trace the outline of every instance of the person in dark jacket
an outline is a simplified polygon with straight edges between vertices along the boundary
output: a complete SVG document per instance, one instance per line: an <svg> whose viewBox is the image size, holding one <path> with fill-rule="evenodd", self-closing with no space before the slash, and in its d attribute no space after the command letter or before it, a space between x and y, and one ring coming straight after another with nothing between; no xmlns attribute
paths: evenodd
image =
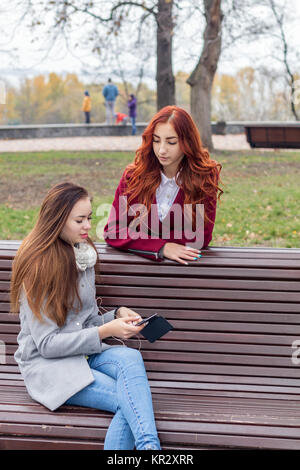
<svg viewBox="0 0 300 470"><path fill-rule="evenodd" d="M136 133L136 111L137 101L135 96L133 95L135 94L130 94L130 99L128 100L129 116L131 120L132 126L132 135L135 135Z"/></svg>

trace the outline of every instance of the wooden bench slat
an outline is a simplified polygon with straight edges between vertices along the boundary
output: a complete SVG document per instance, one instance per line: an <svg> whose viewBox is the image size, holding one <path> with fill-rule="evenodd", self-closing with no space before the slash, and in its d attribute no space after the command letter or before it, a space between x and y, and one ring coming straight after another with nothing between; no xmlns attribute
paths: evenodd
<svg viewBox="0 0 300 470"><path fill-rule="evenodd" d="M194 277L209 277L217 279L222 278L238 279L242 278L267 280L274 279L287 280L289 279L299 281L299 269L288 269L284 270L272 269L238 268L226 268L218 267L212 268L205 266L201 266L201 270L194 272ZM145 274L145 267L137 265L122 265L122 271L117 264L112 265L102 262L100 270L102 274L115 274L120 275L120 271L126 275L131 274L136 275ZM147 268L147 274L151 274L158 277L174 275L174 277L179 275L178 270L178 266L168 266L162 265L158 267L149 265ZM191 276L190 266L188 267L183 266L179 268L181 277Z"/></svg>
<svg viewBox="0 0 300 470"><path fill-rule="evenodd" d="M224 353L241 354L267 356L291 357L291 349L284 346L262 345L254 345L235 343L219 343L213 342L201 343L194 341L179 341L173 340L173 336L170 335L170 340L159 340L154 343L150 344L145 340L141 340L141 351L148 350L157 350L158 347L160 351L176 351L191 352ZM13 355L17 349L17 345L13 346L8 345L6 349L6 355ZM128 340L127 343L128 346L136 346L136 342L132 342Z"/></svg>
<svg viewBox="0 0 300 470"><path fill-rule="evenodd" d="M274 302L278 302L278 308L280 309L281 301L285 309L286 302L295 303L300 303L300 294L295 292L286 292L284 302L282 299L282 292L268 293L267 291L259 292L220 290L216 292L198 289L199 290L189 289L188 295L191 303L195 300L209 299L213 298L217 300L225 301L232 300L241 300L244 302L254 299L257 301L272 302L271 305L275 305ZM142 298L144 301L148 298L152 299L156 292L158 298L164 298L166 302L170 302L170 299L175 299L181 302L187 292L178 292L178 289L136 288L118 286L118 297L120 298L122 295L130 297ZM98 287L97 290L97 295L105 296L105 298L108 296L113 295L116 290L115 286L103 286L102 288ZM0 292L0 301L5 302L9 302L9 296L8 292Z"/></svg>
<svg viewBox="0 0 300 470"><path fill-rule="evenodd" d="M178 412L178 409L184 412L188 410L192 412L197 409L202 410L209 413L220 414L228 413L232 414L249 415L257 413L272 417L275 414L281 417L287 416L300 418L299 405L299 399L297 400L294 394L291 399L285 400L278 399L272 394L272 400L267 400L265 395L254 398L247 394L247 398L232 393L227 396L216 396L208 392L202 391L196 395L194 392L191 396L189 389L181 389L172 391L163 389L153 388L152 391L155 410L157 412L173 411ZM27 393L23 383L23 387L9 385L5 387L7 394L3 389L1 392L1 403L5 406L13 406L17 404L12 399L12 392L18 399L17 405L30 406L30 411L42 413L50 413L47 409L31 399ZM106 412L88 408L63 406L55 415L74 414L87 417ZM190 394L188 401L186 398L186 394Z"/></svg>
<svg viewBox="0 0 300 470"><path fill-rule="evenodd" d="M209 279L205 278L201 279L181 279L181 287L196 288L225 289L229 289L233 291L241 291L245 289L252 291L264 292L269 290L272 291L282 291L299 292L299 281L264 281L264 282L252 280L222 279ZM101 295L102 284L106 285L121 286L127 285L142 286L170 286L174 282L174 278L168 277L160 277L124 276L102 275L104 276L97 275L96 278L97 289ZM9 292L11 273L3 271L4 272L0 272L0 291Z"/></svg>
<svg viewBox="0 0 300 470"><path fill-rule="evenodd" d="M275 257L267 258L232 258L228 257L224 258L220 257L206 257L203 255L199 261L190 261L189 264L190 275L192 270L194 276L195 275L200 274L201 269L205 266L232 267L255 268L258 272L259 268L261 268L298 269L300 264L300 259L295 259L296 257L291 258L293 259L279 258L273 258ZM105 260L105 263L101 263L101 267L102 266L106 265L106 261L112 261L110 260ZM183 266L181 270L187 270L187 267ZM124 260L128 262L128 258L124 256ZM166 261L165 266L167 267L169 263L170 262ZM155 270L159 271L159 267L155 266ZM119 258L115 258L117 259L119 265L120 260ZM171 264L176 266L175 262L171 263Z"/></svg>
<svg viewBox="0 0 300 470"><path fill-rule="evenodd" d="M282 441L289 438L292 434L298 436L299 431L295 428L291 430L285 427L265 426L251 426L235 424L229 424L217 423L217 425L208 423L195 423L189 422L189 433L186 432L186 423L181 421L177 422L177 428L174 427L174 422L160 421L158 419L157 424L159 434L163 434L166 430L169 436L171 432L176 432L178 443L188 438L190 443L193 442L193 437L198 440L200 435L200 442L212 434L217 432L219 436L222 431L222 438L230 435L231 441L231 445L235 441L234 436L240 441L242 436L246 436L249 445L249 438L264 437L264 443L266 438L276 442L282 448ZM45 424L41 426L37 425L31 427L33 436L44 430L44 436L50 436L53 429ZM88 428L85 429L81 428L77 429L73 430L74 435L80 430L82 431L81 439L93 435L92 429ZM55 429L57 436L61 435L67 438L70 433L70 429L61 427L56 427ZM20 425L16 424L11 432L17 432L23 425L23 432L27 433L25 424ZM101 428L94 431L98 431L97 439L101 438ZM174 435L172 435L172 442L174 442ZM293 438L295 446L297 441ZM180 432L184 425L184 431ZM281 438L279 443L276 439ZM102 434L105 434L103 429Z"/></svg>
<svg viewBox="0 0 300 470"><path fill-rule="evenodd" d="M295 303L282 303L278 304L271 302L266 303L260 302L245 302L201 300L201 307L204 309L208 309L217 310L215 309L234 311L238 310L241 311L256 311L295 313L299 311L299 305ZM161 307L161 299L155 299L128 297L121 297L118 295L114 297L107 297L103 294L102 299L102 305L108 307L112 308L116 305L121 305L133 308L144 307L155 309ZM176 308L183 309L187 306L187 299L163 299L164 308L172 309ZM195 300L189 300L188 305L189 309L199 309L199 301Z"/></svg>
<svg viewBox="0 0 300 470"><path fill-rule="evenodd" d="M240 383L235 384L215 383L211 383L207 382L203 383L188 382L189 378L187 376L185 382L180 382L163 380L151 380L151 388L158 388L163 387L170 390L178 390L187 389L191 391L198 390L196 391L203 390L237 392L251 392L258 393L287 394L292 395L299 396L300 392L300 387L288 387L286 386L282 387L259 385L258 384L252 385L247 384L242 386Z"/></svg>
<svg viewBox="0 0 300 470"><path fill-rule="evenodd" d="M103 423L103 428L101 428L99 422L99 427L95 428L87 427L87 428L75 426L71 428L67 426L53 426L45 424L37 425L39 424L30 424L6 423L0 424L0 434L17 434L44 437L49 437L53 436L57 438L63 438L67 439L69 438L81 440L81 441L90 440L104 441L107 427L109 423L105 420Z"/></svg>
<svg viewBox="0 0 300 470"><path fill-rule="evenodd" d="M180 278L181 288L190 288L229 289L236 291L240 291L246 289L250 291L295 291L299 292L299 287L300 281L264 281L263 283L260 281L244 279L228 279L188 278ZM131 285L136 286L148 286L169 287L174 282L174 278L170 277L131 276L125 275L115 276L110 274L96 275L96 283L101 294L102 285L125 286ZM6 283L6 289L9 284L10 283ZM1 278L1 271L0 273L0 280Z"/></svg>
<svg viewBox="0 0 300 470"><path fill-rule="evenodd" d="M96 441L82 441L74 439L60 439L54 438L50 439L42 438L36 438L35 436L25 437L20 436L16 437L12 437L11 435L1 436L0 434L0 449L3 450L72 450L103 450L103 443Z"/></svg>
<svg viewBox="0 0 300 470"><path fill-rule="evenodd" d="M184 445L189 445L194 444L196 449L198 445L202 446L205 445L222 446L222 448L226 447L234 449L261 449L292 450L300 450L299 442L295 439L288 439L270 438L263 436L256 437L248 436L209 434L200 434L200 433L182 436L181 434L173 433L167 433L163 438L166 443L178 440L181 449L184 449Z"/></svg>
<svg viewBox="0 0 300 470"><path fill-rule="evenodd" d="M171 322L175 330L179 331L190 330L202 332L207 331L220 332L220 331L232 333L239 330L239 333L244 334L259 333L268 335L275 334L288 335L298 337L300 330L300 325L292 323L292 324L276 322L272 323L267 321L263 322L250 322L251 316L247 319L249 323L245 322L232 321L206 321L207 315L205 315L204 319L197 319L197 312L193 312L195 313L182 320L174 319L168 315L162 315ZM3 323L3 333L18 333L18 327L16 324L10 325L6 323ZM168 336L173 335L174 331L171 331Z"/></svg>
<svg viewBox="0 0 300 470"><path fill-rule="evenodd" d="M20 323L19 314L15 315L8 313L0 313L0 322L3 323L19 324Z"/></svg>
<svg viewBox="0 0 300 470"><path fill-rule="evenodd" d="M7 379L20 380L21 382L22 378L20 373L4 373L0 372L0 379L5 379L3 380Z"/></svg>
<svg viewBox="0 0 300 470"><path fill-rule="evenodd" d="M284 313L284 312L293 314L297 312L297 304L286 304L262 303L215 301L202 300L201 302L201 306L204 310L223 311L232 306L232 311L245 311L246 313L251 312ZM129 297L117 297L113 298L101 297L107 310L111 310L117 305L121 305L129 307L140 312L146 308L150 311L159 310L159 300L135 298ZM169 299L164 302L164 307L169 310L173 310L178 303L178 308L183 311L188 303L184 300L178 299L173 301ZM0 312L3 314L10 313L10 306L8 302L6 303L0 303ZM197 301L191 300L188 304L189 308L195 310L199 311L199 307Z"/></svg>
<svg viewBox="0 0 300 470"><path fill-rule="evenodd" d="M235 298L250 299L255 295L256 301L260 299L266 301L271 300L281 302L281 291L286 292L286 298L293 302L299 302L299 296L300 282L266 281L265 282L244 280L240 281L224 279L220 280L196 279L180 279L177 284L182 288L189 288L189 298L211 298L212 294L216 295L223 299L235 297ZM143 290L145 297L158 294L167 297L180 297L182 295L175 286L173 278L147 278L139 276L136 279L128 276L123 276L119 278L111 276L96 276L96 282L97 294L100 295L104 293L108 295L115 290L118 285L118 294L131 295L131 292L138 296L142 296ZM10 288L10 280L0 281L0 292L8 293ZM174 288L168 287L173 283ZM102 279L102 284L99 283Z"/></svg>
<svg viewBox="0 0 300 470"><path fill-rule="evenodd" d="M253 247L231 246L224 246L218 247L214 246L210 246L204 251L214 253L260 253L264 256L264 253L287 254L295 252L300 254L300 249L296 248L276 248L265 246L267 247ZM4 248L13 248L15 251L21 245L22 241L20 240L0 240L0 250ZM104 243L100 243L95 245L99 253L107 253L116 254L123 253L125 252L117 251L108 245Z"/></svg>
<svg viewBox="0 0 300 470"><path fill-rule="evenodd" d="M202 256L200 260L188 262L190 266L195 269L204 265L235 266L240 266L244 265L247 266L262 267L266 264L267 267L275 267L288 268L290 262L292 267L298 267L300 260L300 251L298 250L285 257L284 254L274 257L272 252L269 256L254 255L254 253L245 254L242 256L231 255L230 252L223 256L222 255L218 256L217 253L212 254L205 250L201 250ZM128 264L147 265L152 263L148 259L142 258L135 255L130 255L130 258L127 253L114 253L113 254L103 253L99 253L101 261L101 266L105 263L112 263L116 262L120 264L124 263ZM163 261L165 266L178 264L175 262L167 259ZM159 269L159 265L157 264L153 266L157 269Z"/></svg>
<svg viewBox="0 0 300 470"><path fill-rule="evenodd" d="M258 366L258 367L246 365L224 364L214 364L213 369L211 364L207 364L203 363L199 364L192 364L186 363L184 367L184 372L176 363L160 362L159 365L150 361L145 360L147 371L164 372L179 372L203 374L207 374L211 373L218 374L242 376L274 377L281 378L290 378L295 379L299 378L299 371L294 367L287 368L281 367L279 368Z"/></svg>
<svg viewBox="0 0 300 470"><path fill-rule="evenodd" d="M265 247L255 248L251 247L238 250L238 246L235 250L228 247L210 247L203 250L201 250L202 258L201 260L197 260L197 263L191 263L194 267L200 264L203 258L214 264L219 261L223 263L227 261L230 262L233 260L239 261L248 260L267 260L270 262L294 260L300 260L300 249L296 248L273 248ZM163 266L171 266L178 265L177 263L169 259L164 259L163 263L154 263L150 260L131 253L120 251L110 247L105 247L105 249L98 249L99 259L99 264L115 264L116 262L122 264L129 264L137 266L148 265L153 265L153 268L159 269ZM16 252L11 254L11 259ZM147 270L144 268L144 275ZM185 266L180 265L180 269ZM0 247L0 254L1 252L1 245Z"/></svg>
<svg viewBox="0 0 300 470"><path fill-rule="evenodd" d="M291 416L287 417L261 416L257 417L254 412L250 412L244 413L241 409L234 413L234 409L215 413L212 407L211 409L202 408L199 403L193 403L193 408L189 407L182 413L173 407L169 410L160 410L158 404L154 403L156 413L161 429L173 428L173 420L177 421L179 416L183 415L182 419L190 422L195 430L200 424L208 423L207 432L209 432L209 427L213 428L215 426L211 422L217 419L217 423L222 423L231 426L242 426L251 431L254 423L253 429L257 432L257 428L265 427L266 425L275 424L277 428L283 426L289 428L300 427L300 416L295 417ZM20 413L22 416L22 424L26 424L31 425L36 423L42 427L45 428L60 427L61 423L51 420L52 416L45 410L40 409L40 421L37 423L36 417L36 407L31 405L12 405L1 405L0 416L4 417L1 421L5 423L9 422L15 425L19 423ZM91 438L94 430L105 427L111 419L113 415L97 410L92 410L88 417L84 417L85 423L83 421L83 416L79 416L78 411L73 408L66 410L66 407L62 407L63 412L67 411L67 422L66 426L75 426L82 430L82 438ZM166 402L165 400L162 407L166 408ZM269 430L273 435L273 428ZM88 421L89 428L86 427ZM180 428L184 429L183 424ZM289 435L288 429L286 435ZM172 399L171 395L168 399ZM170 400L168 403L172 404ZM192 431L193 427L189 430Z"/></svg>
<svg viewBox="0 0 300 470"><path fill-rule="evenodd" d="M256 355L254 354L250 355L219 353L215 352L211 353L185 352L181 351L179 355L175 357L174 352L170 351L142 350L143 356L146 361L152 360L163 361L168 361L171 363L175 360L179 368L181 363L192 363L194 362L199 363L230 364L237 364L252 365L277 368L282 367L294 369L294 365L289 357L275 357Z"/></svg>
<svg viewBox="0 0 300 470"><path fill-rule="evenodd" d="M210 364L214 364L214 371L220 364L230 366L233 364L251 367L257 366L256 372L251 375L260 374L260 369L268 370L270 374L277 368L283 368L282 372L287 373L289 367L291 370L291 375L294 371L294 366L289 357L279 357L273 358L269 356L242 355L238 354L234 355L229 354L213 353L183 352L180 353L180 358L178 361L178 356L172 351L160 351L159 353L155 350L151 351L143 350L142 355L150 368L152 362L158 367L157 363L159 360L163 367L164 361L169 361L169 369L173 371L183 372L190 366L186 362L198 361L194 365L194 372L199 371L200 366ZM7 364L11 365L15 364L14 358L8 355L6 359Z"/></svg>
<svg viewBox="0 0 300 470"><path fill-rule="evenodd" d="M220 384L222 383L239 384L262 385L270 385L286 387L300 387L300 378L292 380L293 379L267 377L247 376L243 377L239 376L219 375L192 374L176 373L171 373L149 372L148 376L150 380L180 380L184 382L189 380L194 382L201 383L207 382Z"/></svg>
<svg viewBox="0 0 300 470"><path fill-rule="evenodd" d="M267 345L282 345L286 346L290 349L293 342L299 340L298 336L287 335L283 336L279 335L254 334L222 332L182 331L184 330L179 331L173 330L171 338L175 340L179 338L183 340L198 341L202 343L208 342L240 344ZM17 335L0 334L0 339L6 343L9 352L9 345L17 345L16 341ZM141 347L139 341L146 342L141 336L141 339L131 339L126 341L126 345L137 348ZM114 343L109 338L106 343ZM166 339L161 339L160 341L166 341ZM155 342L156 345L161 343Z"/></svg>
<svg viewBox="0 0 300 470"><path fill-rule="evenodd" d="M288 313L268 312L252 311L244 312L238 311L212 310L198 309L198 311L185 309L179 310L157 308L156 312L171 321L186 320L209 321L227 323L225 322L256 323L298 325L300 324L300 320L299 315L293 313L289 314ZM0 331L7 332L6 328L11 328L16 334L19 330L19 315L1 312L0 315ZM153 309L140 307L138 312L143 316L148 316L153 313ZM197 340L198 336L193 339ZM172 334L174 335L176 330Z"/></svg>
<svg viewBox="0 0 300 470"><path fill-rule="evenodd" d="M190 261L189 264L190 269L197 270L203 266L211 265L212 266L216 265L221 266L251 267L260 268L258 267L282 268L286 269L299 267L300 259L300 251L296 252L289 256L279 256L275 258L270 253L270 256L254 256L254 254L247 256L238 257L234 256L230 257L230 253L225 256L218 256L206 255L205 250L202 253L202 259L195 261ZM132 255L129 257L127 253L123 253L113 253L112 255L100 253L101 260L101 267L105 264L116 262L119 264L125 263L130 265L131 264L145 265L149 264L149 260ZM1 261L0 268L5 268L11 266L13 257L15 256L16 251L12 250L6 251L1 250ZM164 266L167 267L178 264L169 260L164 260ZM155 264L152 269L160 270L159 265ZM183 265L182 270L186 269Z"/></svg>
<svg viewBox="0 0 300 470"><path fill-rule="evenodd" d="M212 410L200 409L194 410L186 410L182 413L171 410L166 411L155 409L158 421L161 431L173 426L173 420L178 421L180 417L184 421L188 421L194 423L195 429L201 423L208 423L215 420L217 423L230 424L236 423L245 426L254 424L260 426L272 425L290 427L300 427L300 418L287 417L260 416L249 413L245 414L241 412L235 413L231 411L220 413L216 413ZM17 406L13 405L1 406L1 411L9 414L15 412L22 415L22 423L21 425L13 419L9 419L9 423L3 422L0 426L0 434L5 432L5 427L12 426L17 434L18 426L25 426L28 432L29 426L38 429L43 430L44 436L53 434L57 429L57 436L67 437L71 430L67 426L63 427L55 423L48 423L47 414L40 411L40 423L36 424L31 423L31 419L27 418L27 414L31 416L31 412L36 413L36 408L25 405ZM94 412L97 425L90 422L90 416L85 419L89 426L87 427L74 422L73 426L77 428L72 436L83 439L89 439L99 437L103 439L106 434L100 431L104 431L111 417L107 418L101 411L95 410ZM73 413L69 410L68 415ZM37 436L37 433L32 434Z"/></svg>
<svg viewBox="0 0 300 470"><path fill-rule="evenodd" d="M285 292L284 301L282 297L282 292L277 292L259 291L219 289L217 290L209 289L205 290L200 288L196 289L190 288L185 288L184 291L179 291L177 287L182 287L181 285L180 279L177 280L178 286L174 282L174 287L165 288L159 287L152 288L148 287L144 287L118 286L118 297L124 296L132 297L151 298L155 297L167 299L177 299L182 300L186 295L190 301L195 299L199 300L206 299L221 299L222 301L229 300L238 300L247 301L251 300L275 303L273 302L284 303L288 302L293 303L300 303L300 295L299 291L300 285L300 281L298 287L298 292ZM108 296L114 296L116 291L116 286L112 285L106 285L97 287L97 295Z"/></svg>
<svg viewBox="0 0 300 470"><path fill-rule="evenodd" d="M295 450L299 450L299 445L297 440L289 439L279 439L252 437L242 436L202 435L196 434L192 440L190 435L184 436L173 433L160 433L163 440L166 444L165 449L171 448L177 450L194 449L198 449L202 448L206 445L208 449L228 449L232 448L239 449L254 449L259 448L264 449ZM0 449L13 450L54 450L102 450L103 446L99 442L71 440L45 439L14 437L8 436L0 440Z"/></svg>
<svg viewBox="0 0 300 470"><path fill-rule="evenodd" d="M262 392L240 391L235 391L235 392L223 390L208 390L186 389L176 389L176 393L183 394L189 399L193 394L196 396L202 395L203 396L219 397L222 399L226 397L233 400L237 397L239 398L243 398L247 400L251 398L256 399L261 399L262 396ZM265 392L263 395L266 400L284 400L288 401L293 399L296 395L285 393L269 393ZM163 393L168 393L165 388L159 388L158 386L157 391Z"/></svg>
<svg viewBox="0 0 300 470"><path fill-rule="evenodd" d="M148 375L150 382L166 380L164 381L181 381L184 383L188 381L202 384L207 382L221 384L231 384L269 386L275 386L287 388L288 387L294 387L295 389L300 387L300 378L292 380L293 379L267 377L247 376L243 377L230 375L217 375L193 374L157 372L149 372ZM0 379L5 379L10 378L16 380L22 380L22 378L17 365L15 366L0 366ZM4 392L0 391L0 399L1 401Z"/></svg>
<svg viewBox="0 0 300 470"><path fill-rule="evenodd" d="M286 335L286 336L270 335L265 339L263 330L258 334L231 333L231 328L228 328L229 332L223 327L224 332L220 331L215 333L208 331L194 331L191 339L189 336L190 331L180 332L180 333L175 330L169 333L168 341L172 339L171 348L176 349L174 344L172 345L173 341L175 342L178 337L182 340L191 341L191 351L197 348L192 343L197 341L197 333L199 337L201 344L200 348L210 349L209 342L212 341L216 344L216 350L227 351L230 349L235 350L235 346L241 345L240 351L244 351L245 344L250 343L249 350L257 345L257 350L266 352L266 354L270 352L270 347L277 346L281 348L276 350L279 355L292 356L292 343L299 340L299 336ZM6 344L6 348L7 354L13 354L16 349L17 341L17 334L9 334L1 333L0 340ZM129 340L125 341L128 346L132 346L136 348L140 348L140 340L142 345L147 344L141 335L140 339ZM148 349L155 349L161 345L164 350L167 339L161 339L154 344L147 345ZM115 343L108 339L106 342L109 344L120 344ZM222 349L221 343L228 344ZM10 350L10 345L15 345L14 349ZM145 346L141 346L141 350L145 350ZM263 347L260 349L259 345L267 345Z"/></svg>

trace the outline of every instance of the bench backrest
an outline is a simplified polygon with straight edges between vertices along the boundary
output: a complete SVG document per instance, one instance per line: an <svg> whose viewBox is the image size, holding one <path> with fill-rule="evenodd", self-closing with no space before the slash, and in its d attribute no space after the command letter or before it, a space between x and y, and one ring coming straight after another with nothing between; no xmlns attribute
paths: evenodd
<svg viewBox="0 0 300 470"><path fill-rule="evenodd" d="M130 307L146 317L156 311L171 322L175 329L161 339L152 344L141 337L141 343L136 339L126 341L126 345L141 349L152 386L162 393L169 388L178 388L178 393L185 393L182 387L183 382L191 394L199 395L204 388L208 394L210 388L219 389L221 396L234 389L241 397L254 396L258 389L268 396L290 398L300 393L299 367L297 363L297 349L292 348L293 343L298 340L300 345L300 249L272 249L212 248L202 251L203 257L187 266L179 265L169 261L157 263L98 244L101 263L101 275L96 277L97 295L102 297L102 305L106 308L122 305ZM15 364L13 354L16 348L16 337L19 330L18 316L9 314L9 288L12 261L20 242L3 242L0 246L0 340L5 343L7 355L7 365L13 372Z"/></svg>
<svg viewBox="0 0 300 470"><path fill-rule="evenodd" d="M266 123L254 123L245 126L245 130L248 142L253 148L257 147L270 148L300 148L300 127L299 123L283 123L270 124Z"/></svg>

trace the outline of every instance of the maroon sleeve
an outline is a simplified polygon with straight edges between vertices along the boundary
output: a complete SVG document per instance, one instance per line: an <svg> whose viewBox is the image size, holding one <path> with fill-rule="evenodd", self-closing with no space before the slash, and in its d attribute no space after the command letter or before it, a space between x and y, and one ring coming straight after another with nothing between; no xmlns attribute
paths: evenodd
<svg viewBox="0 0 300 470"><path fill-rule="evenodd" d="M126 207L126 200L124 196L124 192L126 188L126 183L124 173L116 190L114 199L108 221L104 229L104 238L107 244L115 248L135 253L142 256L159 261L159 251L166 242L167 241L158 238L154 239L149 237L147 238L141 238L133 239L130 235L129 225L134 217L128 215Z"/></svg>
<svg viewBox="0 0 300 470"><path fill-rule="evenodd" d="M188 245L201 249L208 246L212 238L216 214L216 201L213 197L207 198L204 204L204 209L209 220L204 223L203 237L199 236L201 243L195 243L196 237L193 240L192 235L189 238L185 236L181 229L176 238L171 237L171 239L153 238L148 237L146 238L132 238L129 226L134 217L128 215L127 208L127 200L124 194L126 187L126 182L124 173L115 192L115 196L107 223L104 229L104 238L107 244L117 249L128 251L153 260L160 261L159 252L164 245L168 242L179 243L179 244Z"/></svg>
<svg viewBox="0 0 300 470"><path fill-rule="evenodd" d="M206 214L209 219L210 220L205 223L204 230L204 239L203 248L205 248L208 246L212 239L212 235L214 227L216 214L216 199L210 198L205 205Z"/></svg>
<svg viewBox="0 0 300 470"><path fill-rule="evenodd" d="M194 248L203 249L207 247L212 239L212 234L213 232L216 214L216 200L211 197L204 200L204 210L206 215L209 220L204 221L204 218L201 216L202 223L199 228L199 222L196 218L196 232L191 229L190 223L184 223L184 231L180 230L176 232L176 239L170 241L188 246L190 246ZM186 218L191 221L191 216Z"/></svg>

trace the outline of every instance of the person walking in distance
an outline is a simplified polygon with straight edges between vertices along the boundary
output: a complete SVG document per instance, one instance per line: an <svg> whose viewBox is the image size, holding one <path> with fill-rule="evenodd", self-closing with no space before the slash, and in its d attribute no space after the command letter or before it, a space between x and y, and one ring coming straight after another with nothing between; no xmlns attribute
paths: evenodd
<svg viewBox="0 0 300 470"><path fill-rule="evenodd" d="M84 94L85 95L83 100L82 109L85 115L85 123L88 124L90 123L91 102L91 99L88 91L85 91Z"/></svg>
<svg viewBox="0 0 300 470"><path fill-rule="evenodd" d="M106 121L107 125L113 124L114 123L115 111L115 103L116 99L119 94L119 92L117 86L113 84L111 78L109 78L107 83L104 87L102 93L105 99L106 113Z"/></svg>
<svg viewBox="0 0 300 470"><path fill-rule="evenodd" d="M131 120L132 126L132 135L135 135L136 133L136 111L137 101L135 96L133 95L135 94L130 94L130 99L128 100L129 116Z"/></svg>

